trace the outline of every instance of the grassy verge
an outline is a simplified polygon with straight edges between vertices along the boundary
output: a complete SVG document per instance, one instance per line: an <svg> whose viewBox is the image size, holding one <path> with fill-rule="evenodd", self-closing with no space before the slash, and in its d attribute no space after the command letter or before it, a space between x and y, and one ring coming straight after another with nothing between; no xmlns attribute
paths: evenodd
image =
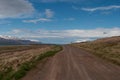
<svg viewBox="0 0 120 80"><path fill-rule="evenodd" d="M115 42L117 43L99 43L89 42L85 42L87 43L73 44L73 45L85 50L86 50L101 58L105 60L113 63L120 66L120 43Z"/></svg>
<svg viewBox="0 0 120 80"><path fill-rule="evenodd" d="M55 46L52 50L45 53L38 55L40 56L35 57L30 61L28 61L24 63L21 65L20 66L18 70L16 71L14 70L10 67L5 70L6 71L1 71L0 74L0 80L18 80L24 76L25 76L27 72L33 68L34 68L35 64L36 66L38 62L48 57L53 56L58 52L62 50L62 47L60 46Z"/></svg>

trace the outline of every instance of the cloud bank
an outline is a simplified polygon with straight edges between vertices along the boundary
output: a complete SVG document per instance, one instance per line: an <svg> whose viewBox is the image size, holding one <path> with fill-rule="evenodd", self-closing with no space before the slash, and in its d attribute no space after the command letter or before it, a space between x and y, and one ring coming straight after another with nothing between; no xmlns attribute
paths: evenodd
<svg viewBox="0 0 120 80"><path fill-rule="evenodd" d="M17 18L26 17L32 14L35 10L31 3L27 0L0 0L0 18Z"/></svg>
<svg viewBox="0 0 120 80"><path fill-rule="evenodd" d="M57 41L62 40L60 41L61 43L65 41L68 43L73 42L77 42L75 41L79 42L83 41L92 40L98 38L107 37L116 36L120 36L120 28L98 28L96 29L92 29L86 30L82 29L66 30L37 30L33 31L29 30L23 30L17 29L13 30L10 34L18 36L29 39L33 39L42 40L43 38L43 41L48 39L49 41L47 42L53 41Z"/></svg>

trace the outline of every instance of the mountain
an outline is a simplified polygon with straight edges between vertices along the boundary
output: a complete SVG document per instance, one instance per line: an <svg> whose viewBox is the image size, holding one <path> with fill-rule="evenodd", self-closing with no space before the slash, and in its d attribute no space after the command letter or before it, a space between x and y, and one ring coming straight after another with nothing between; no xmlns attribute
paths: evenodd
<svg viewBox="0 0 120 80"><path fill-rule="evenodd" d="M40 42L37 42L29 40L20 39L16 37L6 36L0 36L0 45L23 45L36 44L40 44Z"/></svg>

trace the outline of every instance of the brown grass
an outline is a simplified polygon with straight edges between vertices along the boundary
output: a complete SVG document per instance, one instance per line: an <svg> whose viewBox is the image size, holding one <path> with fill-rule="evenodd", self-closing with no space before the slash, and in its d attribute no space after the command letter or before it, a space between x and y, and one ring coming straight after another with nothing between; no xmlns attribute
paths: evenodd
<svg viewBox="0 0 120 80"><path fill-rule="evenodd" d="M16 47L19 47L17 45L15 48L15 46L12 47L12 51L13 50L16 52L11 51L13 52L9 52L0 54L0 80L18 80L24 76L25 76L27 72L36 66L39 61L51 56L56 55L54 54L62 50L62 47L61 46L53 45L35 45L33 46L29 46L31 48L27 49L22 48L24 49L23 50L21 49L20 51L16 51L16 48ZM21 46L23 47L27 48L26 47L26 46ZM5 48L4 46L4 50L6 50ZM8 48L7 46L6 48Z"/></svg>
<svg viewBox="0 0 120 80"><path fill-rule="evenodd" d="M45 45L39 46L41 45L34 46L36 45L32 46L14 46L0 47L0 54L1 52L0 57L0 71L4 71L6 69L10 67L12 67L12 69L17 70L21 64L27 61L29 61L35 57L51 49L52 46Z"/></svg>
<svg viewBox="0 0 120 80"><path fill-rule="evenodd" d="M81 48L87 50L100 57L106 60L114 63L120 65L120 36L116 37L115 37L100 39L96 40L92 42L79 43L71 44L73 45Z"/></svg>
<svg viewBox="0 0 120 80"><path fill-rule="evenodd" d="M10 52L20 51L32 49L40 48L41 46L41 48L49 45L44 45L40 44L42 45L27 45L15 46L0 46L0 54Z"/></svg>

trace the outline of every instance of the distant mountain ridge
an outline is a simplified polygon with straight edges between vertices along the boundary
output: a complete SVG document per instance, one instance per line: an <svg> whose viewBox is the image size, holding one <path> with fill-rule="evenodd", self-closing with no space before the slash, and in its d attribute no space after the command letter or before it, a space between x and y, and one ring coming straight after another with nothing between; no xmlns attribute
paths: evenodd
<svg viewBox="0 0 120 80"><path fill-rule="evenodd" d="M0 45L23 45L36 44L40 44L40 42L31 41L31 40L20 39L16 37L6 36L0 36Z"/></svg>

